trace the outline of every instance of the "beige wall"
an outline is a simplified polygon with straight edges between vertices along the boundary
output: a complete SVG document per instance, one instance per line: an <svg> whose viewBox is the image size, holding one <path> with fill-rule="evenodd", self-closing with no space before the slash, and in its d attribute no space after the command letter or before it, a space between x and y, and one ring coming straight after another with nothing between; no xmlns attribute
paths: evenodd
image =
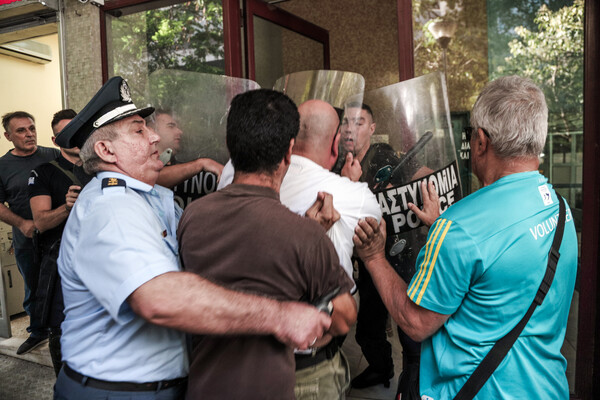
<svg viewBox="0 0 600 400"><path fill-rule="evenodd" d="M58 35L55 34L31 39L51 47L52 61L46 64L39 64L9 56L0 54L0 86L2 95L0 97L0 114L20 110L28 112L35 117L38 134L38 144L44 146L52 146L50 122L54 113L62 108ZM14 146L2 135L0 142L0 156L4 154Z"/></svg>
<svg viewBox="0 0 600 400"><path fill-rule="evenodd" d="M364 76L367 90L378 88L398 82L398 35L397 0L305 0L280 3L278 6L329 31L330 41L330 69L357 72Z"/></svg>

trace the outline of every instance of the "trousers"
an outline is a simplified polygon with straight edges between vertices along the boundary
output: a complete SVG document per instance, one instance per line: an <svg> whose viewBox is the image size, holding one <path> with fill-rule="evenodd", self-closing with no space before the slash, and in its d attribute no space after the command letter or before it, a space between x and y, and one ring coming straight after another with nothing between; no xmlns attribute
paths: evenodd
<svg viewBox="0 0 600 400"><path fill-rule="evenodd" d="M95 388L84 385L70 378L65 374L64 369L61 369L54 387L54 400L125 400L183 400L185 396L186 386L185 384L157 391L142 391L138 392L112 391Z"/></svg>
<svg viewBox="0 0 600 400"><path fill-rule="evenodd" d="M322 362L313 366L305 368L296 372L296 382L294 390L295 394L297 400L327 400L344 399L346 390L350 387L350 372L349 363L340 348L333 358Z"/></svg>

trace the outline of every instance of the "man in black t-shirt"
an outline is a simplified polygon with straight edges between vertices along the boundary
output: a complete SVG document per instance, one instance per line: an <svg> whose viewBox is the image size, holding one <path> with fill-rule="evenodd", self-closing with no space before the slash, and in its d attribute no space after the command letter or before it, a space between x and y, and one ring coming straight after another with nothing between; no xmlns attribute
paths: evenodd
<svg viewBox="0 0 600 400"><path fill-rule="evenodd" d="M5 114L2 118L5 138L15 146L0 158L0 220L12 226L14 252L17 266L24 280L25 292L23 308L30 317L30 325L27 329L31 336L17 349L17 354L24 354L43 344L47 336L44 330L37 326L35 318L32 314L34 307L34 294L37 287L37 280L39 272L37 266L33 261L33 247L32 236L35 228L30 209L27 187L27 182L31 169L58 156L58 150L44 147L37 145L37 134L34 117L30 113L18 111Z"/></svg>
<svg viewBox="0 0 600 400"><path fill-rule="evenodd" d="M80 166L79 149L75 147L71 149L60 148L60 154L55 160L40 165L31 171L28 187L33 220L38 231L36 245L36 252L40 269L39 285L36 294L36 310L35 314L39 319L39 324L49 330L49 347L54 368L57 376L61 366L60 335L60 325L64 318L62 294L60 282L55 263L58 252L60 240L67 218L82 187L89 181L90 177L84 174ZM58 133L77 115L72 109L58 111L54 116L51 124L54 135L53 141Z"/></svg>

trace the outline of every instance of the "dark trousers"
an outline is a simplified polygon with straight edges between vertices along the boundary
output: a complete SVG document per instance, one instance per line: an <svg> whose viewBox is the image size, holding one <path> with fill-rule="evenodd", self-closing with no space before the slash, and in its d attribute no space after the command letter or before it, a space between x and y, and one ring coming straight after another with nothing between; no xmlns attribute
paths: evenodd
<svg viewBox="0 0 600 400"><path fill-rule="evenodd" d="M185 384L158 391L151 391L133 392L105 390L87 386L73 380L67 376L62 369L54 387L54 400L105 400L109 399L146 400L183 400L185 396L186 386Z"/></svg>
<svg viewBox="0 0 600 400"><path fill-rule="evenodd" d="M34 261L34 250L31 248L15 248L15 257L18 268L24 280L25 294L23 305L24 309L30 318L30 326L26 329L35 337L44 337L48 334L46 332L42 327L40 321L36 314L35 300L39 273L39 266Z"/></svg>
<svg viewBox="0 0 600 400"><path fill-rule="evenodd" d="M360 304L357 318L356 333L355 337L370 367L379 372L384 373L393 370L393 365L391 345L387 340L386 333L386 328L388 312L378 293L369 273L362 262L358 259L359 273L359 278L357 284L358 291L360 298Z"/></svg>
<svg viewBox="0 0 600 400"><path fill-rule="evenodd" d="M360 305L357 318L356 333L356 339L369 365L378 372L386 373L394 368L393 363L391 346L387 339L386 328L388 312L367 270L362 262L358 259L359 275L357 286L360 297ZM420 356L420 343L414 341L409 337L398 326L398 333L403 352L403 365L418 363Z"/></svg>
<svg viewBox="0 0 600 400"><path fill-rule="evenodd" d="M51 358L52 363L54 368L55 374L58 377L60 370L62 366L62 360L61 345L60 341L62 334L61 328L54 328L49 331L49 350Z"/></svg>

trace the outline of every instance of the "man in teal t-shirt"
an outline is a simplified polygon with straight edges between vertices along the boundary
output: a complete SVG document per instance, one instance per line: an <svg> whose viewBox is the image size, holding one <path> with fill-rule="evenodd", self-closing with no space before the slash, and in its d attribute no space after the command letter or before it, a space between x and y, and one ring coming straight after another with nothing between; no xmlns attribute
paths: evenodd
<svg viewBox="0 0 600 400"><path fill-rule="evenodd" d="M396 321L413 339L422 341L420 392L423 399L450 399L455 396L494 344L511 330L522 318L531 304L545 273L549 252L557 226L559 202L551 186L537 170L547 134L547 108L543 94L531 81L514 76L499 79L485 86L474 107L470 123L475 127L467 130L473 172L482 183L483 188L455 204L438 218L430 230L428 240L417 259L417 272L408 286L392 276L378 249L382 234L375 223L363 224L357 246L389 310ZM479 392L475 398L530 399L560 399L569 397L565 360L560 351L564 338L577 269L577 239L571 212L567 206L565 229L555 278L543 304L537 308L513 347ZM364 233L376 236L374 240L365 239Z"/></svg>

